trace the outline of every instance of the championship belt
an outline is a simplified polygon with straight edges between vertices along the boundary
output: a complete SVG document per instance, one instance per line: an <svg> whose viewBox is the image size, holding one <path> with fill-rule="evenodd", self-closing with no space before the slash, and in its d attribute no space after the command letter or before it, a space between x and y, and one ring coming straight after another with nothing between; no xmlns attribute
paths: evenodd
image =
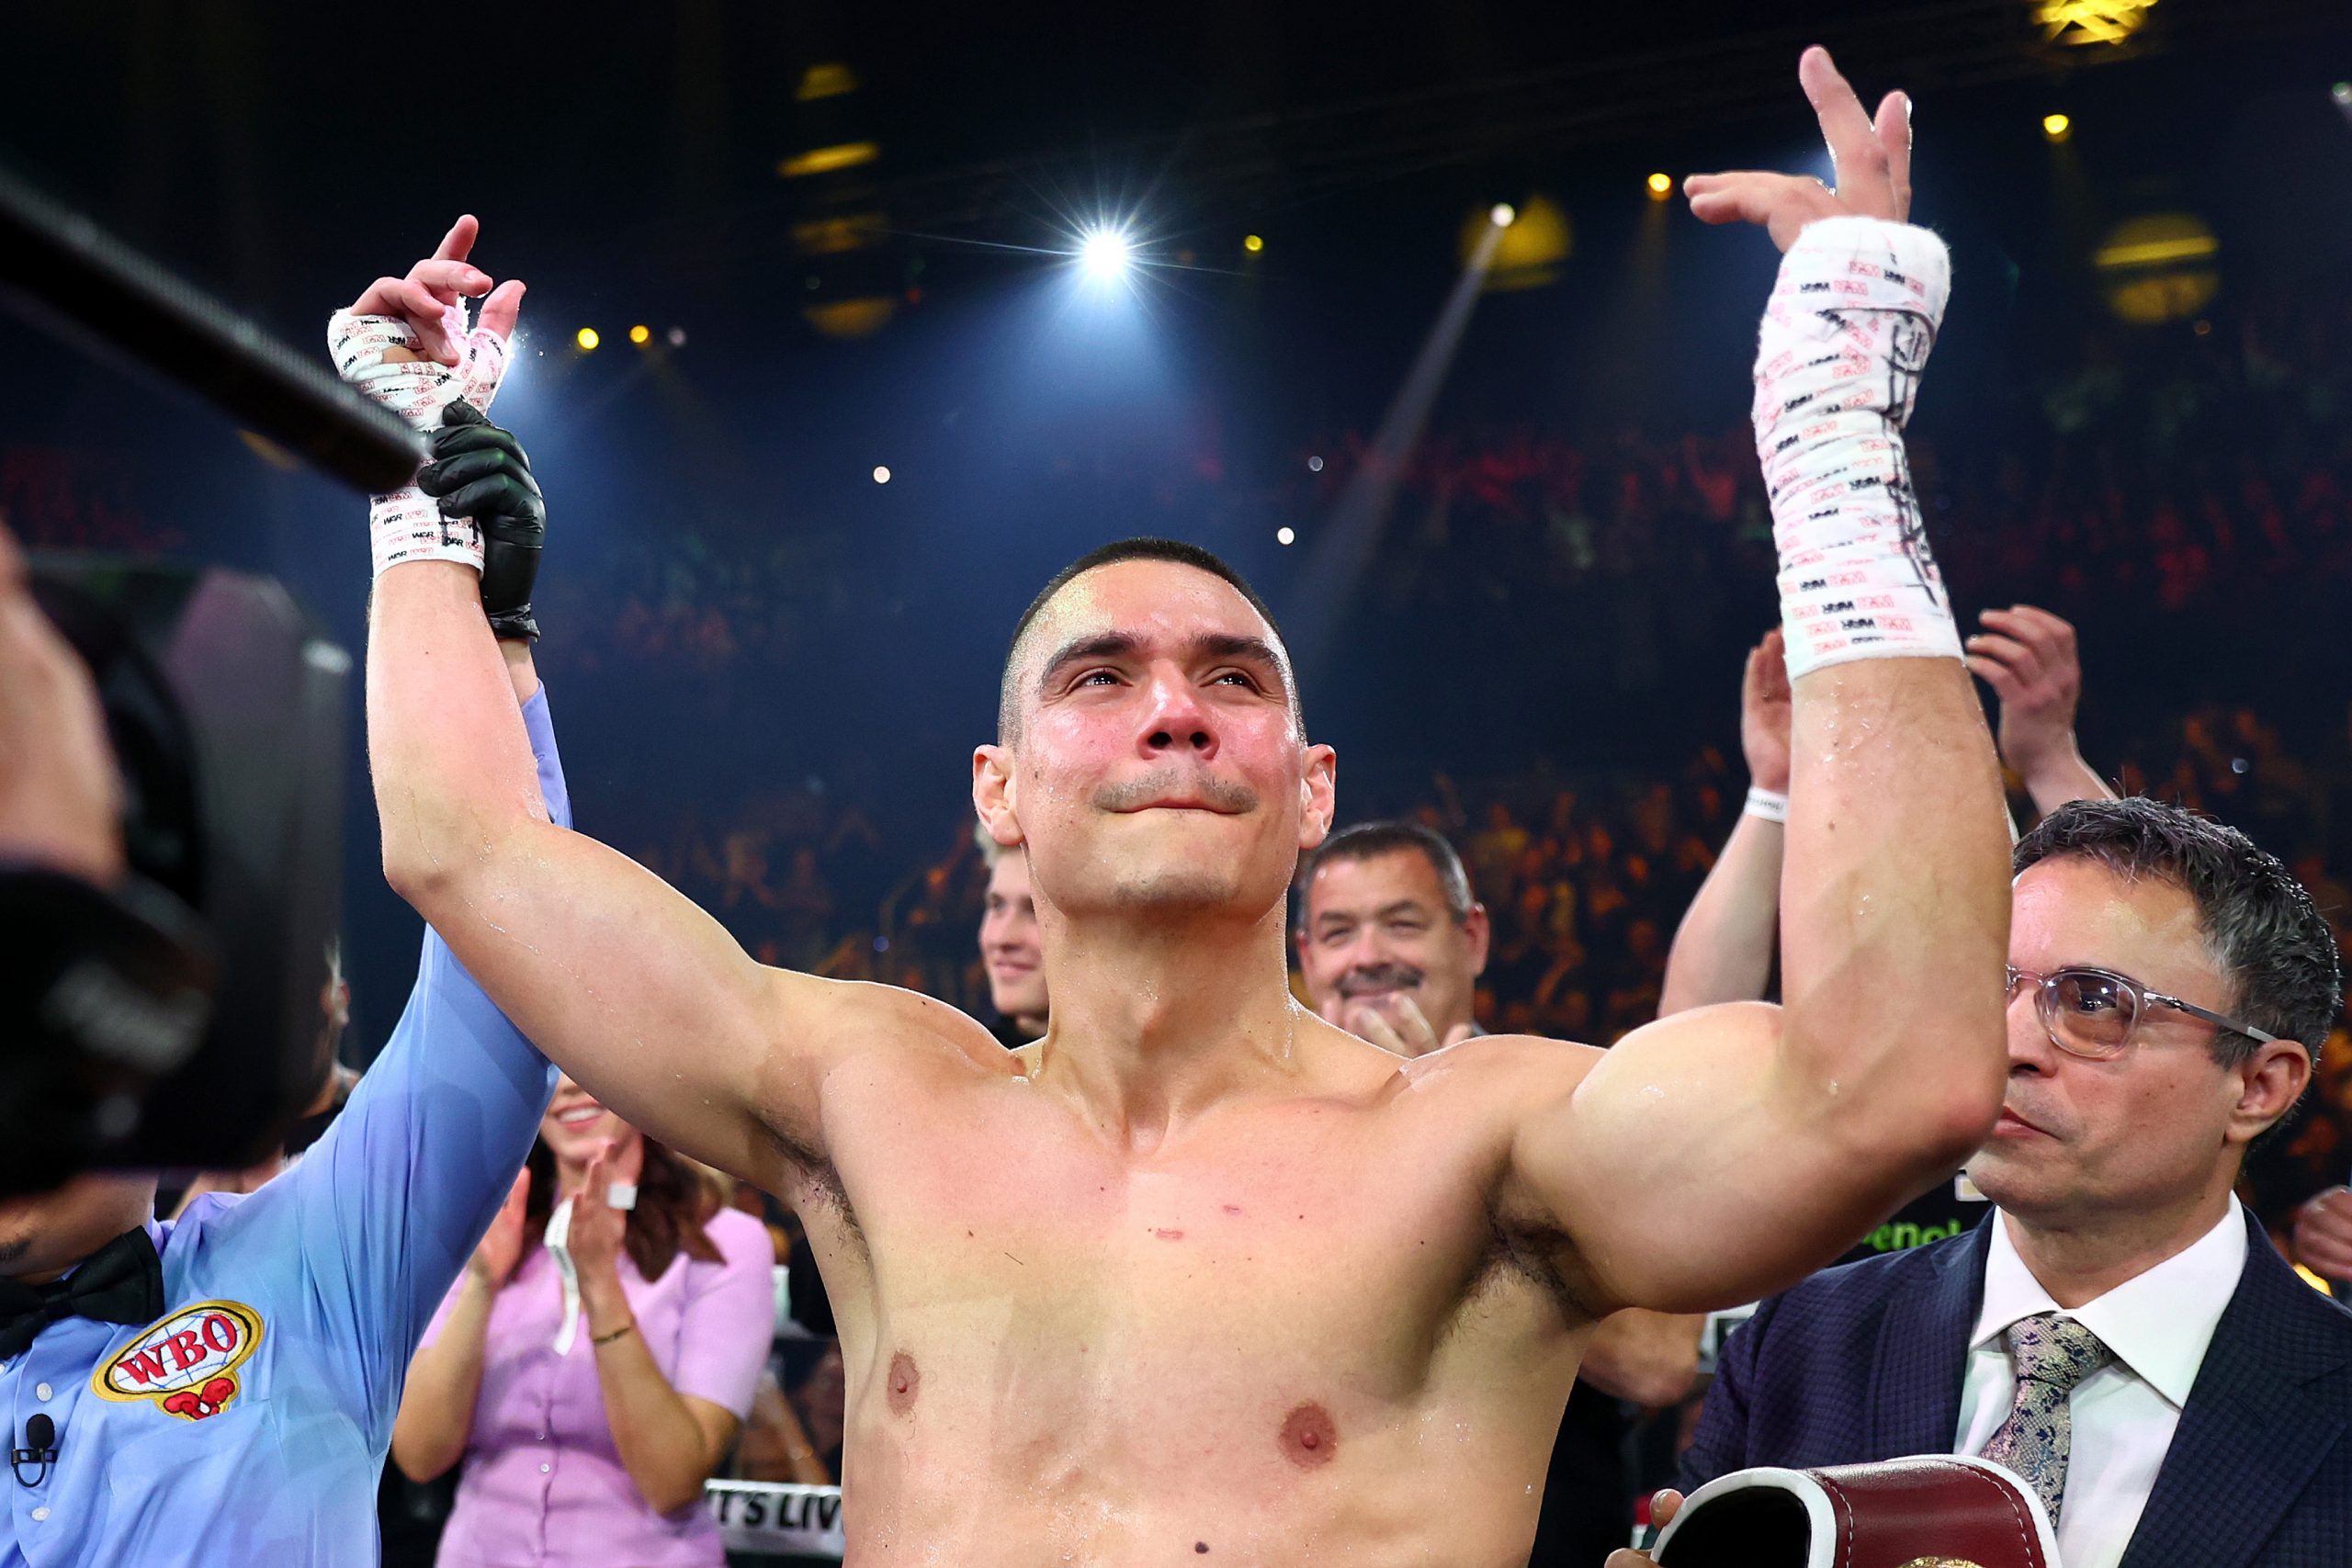
<svg viewBox="0 0 2352 1568"><path fill-rule="evenodd" d="M1961 1456L1917 1456L1874 1463L1801 1471L1769 1467L1742 1470L1716 1478L1690 1495L1652 1548L1658 1568L2061 1568L2053 1534L2036 1492L2008 1471L1984 1460Z"/></svg>

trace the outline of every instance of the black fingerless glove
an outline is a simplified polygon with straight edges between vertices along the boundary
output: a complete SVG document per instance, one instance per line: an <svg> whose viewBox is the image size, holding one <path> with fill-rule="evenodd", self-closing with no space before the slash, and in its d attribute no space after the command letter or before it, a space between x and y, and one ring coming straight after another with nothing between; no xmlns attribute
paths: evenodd
<svg viewBox="0 0 2352 1568"><path fill-rule="evenodd" d="M526 455L510 433L491 423L483 413L460 398L444 407L441 428L430 435L435 459L419 472L417 487L436 500L445 517L474 520L483 547L481 601L493 632L502 639L536 639L539 634L529 601L542 553L546 520L544 501Z"/></svg>

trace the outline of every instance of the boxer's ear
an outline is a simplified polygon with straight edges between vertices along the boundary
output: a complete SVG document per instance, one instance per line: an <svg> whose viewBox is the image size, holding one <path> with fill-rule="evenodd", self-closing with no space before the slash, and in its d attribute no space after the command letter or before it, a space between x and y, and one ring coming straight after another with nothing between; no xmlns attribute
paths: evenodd
<svg viewBox="0 0 2352 1568"><path fill-rule="evenodd" d="M1304 748L1304 765L1300 787L1301 818L1298 846L1303 851L1315 849L1329 833L1336 811L1336 753L1332 746L1317 744Z"/></svg>
<svg viewBox="0 0 2352 1568"><path fill-rule="evenodd" d="M1017 818L1017 787L1013 773L1012 753L1005 748L993 744L976 747L973 758L972 802L978 818L992 840L1003 848L1012 848L1024 841Z"/></svg>

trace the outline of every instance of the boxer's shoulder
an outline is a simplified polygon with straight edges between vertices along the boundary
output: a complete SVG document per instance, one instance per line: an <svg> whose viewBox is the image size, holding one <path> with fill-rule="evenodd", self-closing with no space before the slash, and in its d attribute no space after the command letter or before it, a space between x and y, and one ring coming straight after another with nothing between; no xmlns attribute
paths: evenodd
<svg viewBox="0 0 2352 1568"><path fill-rule="evenodd" d="M1529 1035L1476 1035L1405 1064L1404 1075L1416 1092L1428 1096L1525 1105L1528 1096L1569 1094L1607 1054L1599 1048L1566 1041Z"/></svg>
<svg viewBox="0 0 2352 1568"><path fill-rule="evenodd" d="M801 1041L839 1063L865 1059L878 1066L944 1074L952 1078L1006 1078L1019 1075L1017 1060L979 1021L952 1005L912 990L875 983L831 980L778 971L780 981L795 988L788 1011L795 1032L815 1032L821 1039Z"/></svg>

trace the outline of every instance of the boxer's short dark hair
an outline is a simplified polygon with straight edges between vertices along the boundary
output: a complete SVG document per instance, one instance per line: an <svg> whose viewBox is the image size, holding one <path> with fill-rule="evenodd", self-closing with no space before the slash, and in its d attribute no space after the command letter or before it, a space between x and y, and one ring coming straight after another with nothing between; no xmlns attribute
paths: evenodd
<svg viewBox="0 0 2352 1568"><path fill-rule="evenodd" d="M1270 605L1238 570L1210 550L1182 541L1158 537L1139 536L1114 541L1089 551L1057 571L1035 596L1017 621L1009 644L1000 685L1000 740L1008 742L1017 730L1018 699L1014 680L1024 639L1035 620L1056 595L1074 579L1096 568L1134 560L1165 561L1190 567L1216 577L1233 587L1266 622L1279 644L1282 636ZM1295 715L1301 711L1295 687L1289 694Z"/></svg>

